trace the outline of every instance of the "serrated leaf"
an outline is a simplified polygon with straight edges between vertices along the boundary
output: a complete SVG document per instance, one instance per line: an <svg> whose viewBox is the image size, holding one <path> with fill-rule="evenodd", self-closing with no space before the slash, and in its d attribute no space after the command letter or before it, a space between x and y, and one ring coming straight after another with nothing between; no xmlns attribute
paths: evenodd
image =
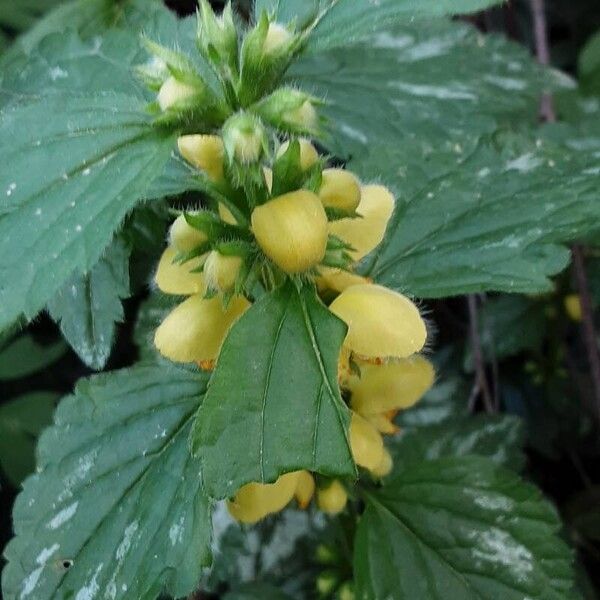
<svg viewBox="0 0 600 600"><path fill-rule="evenodd" d="M62 334L84 363L93 369L100 370L105 366L110 354L117 324L123 320L123 309L121 301L129 295L129 260L130 250L124 242L117 238L111 244L106 253L92 269L85 275L76 274L70 278L48 304L48 309L52 317L60 326Z"/></svg>
<svg viewBox="0 0 600 600"><path fill-rule="evenodd" d="M0 380L14 380L31 375L51 365L67 352L67 346L62 340L46 345L38 344L30 334L23 334L12 341L0 350Z"/></svg>
<svg viewBox="0 0 600 600"><path fill-rule="evenodd" d="M354 568L358 597L366 599L386 598L399 600L420 598L447 600L521 600L525 598L539 600L565 600L575 598L572 589L574 582L571 553L559 536L560 523L554 510L537 489L485 458L461 457L413 464L382 488L368 493L366 511L360 521L355 542Z"/></svg>
<svg viewBox="0 0 600 600"><path fill-rule="evenodd" d="M192 592L210 555L210 503L202 491L198 462L190 457L188 441L191 420L205 390L206 377L198 373L172 367L143 367L97 376L79 383L74 395L63 400L57 409L55 424L41 436L38 448L38 472L26 481L14 507L14 524L16 535L4 551L8 562L2 574L3 597L9 600L106 597L113 600L136 598L155 599L163 590L178 598Z"/></svg>
<svg viewBox="0 0 600 600"><path fill-rule="evenodd" d="M503 0L376 0L321 0L321 6L326 12L309 39L309 49L316 52L338 47L349 46L370 35L396 23L409 22L417 19L469 13L483 10L501 2ZM280 4L285 4L285 0L280 0Z"/></svg>
<svg viewBox="0 0 600 600"><path fill-rule="evenodd" d="M348 432L350 413L342 400L337 382L337 365L341 345L347 328L321 304L312 288L299 290L290 283L257 301L232 328L223 346L204 402L198 413L192 437L193 451L199 455L202 464L205 489L214 498L224 498L232 495L243 485L251 481L271 482L284 472L307 469L329 475L354 476L355 470L349 447Z"/></svg>
<svg viewBox="0 0 600 600"><path fill-rule="evenodd" d="M54 96L5 111L0 118L0 136L13 142L0 148L0 179L6 187L0 196L0 329L5 328L22 314L29 318L36 314L75 271L86 272L94 266L125 216L143 196L151 181L162 169L170 156L174 139L154 129L139 100L114 94L79 97ZM56 115L48 120L48 114Z"/></svg>
<svg viewBox="0 0 600 600"><path fill-rule="evenodd" d="M42 391L28 393L8 401L0 406L0 467L12 484L17 487L25 477L33 471L35 465L34 456L34 450L36 438L42 429L51 423L55 403L59 395L54 392L46 392Z"/></svg>
<svg viewBox="0 0 600 600"><path fill-rule="evenodd" d="M521 469L524 463L522 448L524 442L522 424L519 418L505 415L477 415L452 419L439 424L400 430L400 435L391 440L390 448L394 457L394 474L398 473L409 465L441 458L458 457L471 455L484 456L497 464L517 471Z"/></svg>

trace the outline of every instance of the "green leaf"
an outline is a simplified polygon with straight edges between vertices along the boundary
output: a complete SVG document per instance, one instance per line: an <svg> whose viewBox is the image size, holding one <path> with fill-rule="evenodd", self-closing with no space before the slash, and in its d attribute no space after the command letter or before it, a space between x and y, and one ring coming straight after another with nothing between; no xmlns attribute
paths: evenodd
<svg viewBox="0 0 600 600"><path fill-rule="evenodd" d="M0 0L0 27L18 31L27 29L42 15L62 0L21 0L17 3L12 0Z"/></svg>
<svg viewBox="0 0 600 600"><path fill-rule="evenodd" d="M59 324L63 335L85 364L98 371L104 367L109 357L117 324L123 320L123 309L121 300L129 295L129 260L130 250L123 241L117 238L108 249L106 253L86 275L75 275L70 278L48 304L48 309L53 319Z"/></svg>
<svg viewBox="0 0 600 600"><path fill-rule="evenodd" d="M333 476L355 476L355 468L348 443L349 411L341 399L337 381L337 365L341 345L347 328L323 306L312 289L298 290L289 282L278 290L258 300L232 328L223 346L204 402L198 413L192 437L193 451L201 457L205 489L211 497L224 498L232 495L247 482L272 482L283 473L303 468Z"/></svg>
<svg viewBox="0 0 600 600"><path fill-rule="evenodd" d="M436 460L440 458L459 457L470 455L484 456L499 465L519 471L524 463L522 448L524 440L521 421L515 417L504 415L477 415L449 420L439 424L402 430L400 435L391 441L390 448L394 457L394 473L396 474L406 467L424 461Z"/></svg>
<svg viewBox="0 0 600 600"><path fill-rule="evenodd" d="M12 484L17 487L25 477L33 471L35 465L34 456L34 450L36 438L42 429L51 423L55 403L59 395L53 392L42 392L32 392L13 399L0 406L0 466Z"/></svg>
<svg viewBox="0 0 600 600"><path fill-rule="evenodd" d="M12 341L0 351L0 380L13 380L31 375L46 368L54 363L65 354L67 347L61 339L48 345L38 344L30 334L23 334Z"/></svg>
<svg viewBox="0 0 600 600"><path fill-rule="evenodd" d="M0 330L6 327L23 313L28 318L34 317L75 272L86 272L95 265L125 216L143 196L153 178L162 170L172 151L174 140L153 128L139 101L116 93L75 98L54 96L6 111L0 118L0 137L13 141L0 149L0 179L6 187L0 201Z"/></svg>
<svg viewBox="0 0 600 600"><path fill-rule="evenodd" d="M524 598L540 600L567 600L575 597L571 590L574 582L571 553L558 535L560 523L554 510L535 488L485 458L461 457L413 464L382 488L367 494L367 509L359 523L355 544L354 567L358 598L385 598L402 600L420 598L447 600L520 600Z"/></svg>
<svg viewBox="0 0 600 600"><path fill-rule="evenodd" d="M2 585L4 597L42 600L54 598L156 598L163 590L178 598L193 591L210 556L210 503L202 491L198 462L190 457L188 442L191 420L205 390L206 378L201 374L171 367L136 367L128 370L97 376L79 383L74 396L62 400L55 417L55 425L42 434L38 448L38 473L27 480L14 508L15 537L4 551L8 562L3 572Z"/></svg>
<svg viewBox="0 0 600 600"><path fill-rule="evenodd" d="M321 0L321 6L328 11L320 21L309 40L309 50L320 51L337 47L346 47L393 24L413 21L417 18L427 18L469 13L479 11L499 3L503 0L379 0L375 3L371 0Z"/></svg>
<svg viewBox="0 0 600 600"><path fill-rule="evenodd" d="M254 16L257 21L264 10L271 15L280 23L287 24L296 21L298 26L301 27L307 24L317 16L320 4L320 0L256 0L254 7Z"/></svg>
<svg viewBox="0 0 600 600"><path fill-rule="evenodd" d="M227 593L223 598L223 600L262 600L266 599L273 600L291 600L292 597L287 594L268 584L262 583L252 583L243 586L233 591Z"/></svg>

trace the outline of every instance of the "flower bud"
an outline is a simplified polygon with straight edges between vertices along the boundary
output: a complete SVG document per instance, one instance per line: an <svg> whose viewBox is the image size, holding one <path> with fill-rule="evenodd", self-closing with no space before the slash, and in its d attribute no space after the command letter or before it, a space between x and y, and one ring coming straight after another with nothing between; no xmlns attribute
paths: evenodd
<svg viewBox="0 0 600 600"><path fill-rule="evenodd" d="M198 22L198 39L199 47L203 55L212 61L213 56L210 50L211 45L216 52L218 57L217 62L220 61L228 65L232 68L235 68L237 60L238 41L237 32L233 18L233 14L231 6L231 2L228 2L221 15L217 17L209 4L208 0L200 0L200 12Z"/></svg>
<svg viewBox="0 0 600 600"><path fill-rule="evenodd" d="M349 287L332 302L329 309L348 325L348 331L344 344L362 359L369 360L387 358L406 358L422 349L426 341L427 333L425 324L416 306L405 296L381 286L364 284Z"/></svg>
<svg viewBox="0 0 600 600"><path fill-rule="evenodd" d="M295 493L295 497L299 506L303 510L307 508L311 501L315 491L315 483L314 478L310 472L304 470L299 472L297 487Z"/></svg>
<svg viewBox="0 0 600 600"><path fill-rule="evenodd" d="M307 171L313 167L319 160L319 154L313 145L309 140L302 138L298 139L300 147L300 166L303 171ZM287 141L279 147L277 154L277 159L283 156L289 147L290 143L291 142Z"/></svg>
<svg viewBox="0 0 600 600"><path fill-rule="evenodd" d="M206 290L206 283L203 273L194 271L202 267L205 257L197 257L182 264L173 262L178 253L176 249L172 247L167 247L162 255L155 276L155 281L160 290L167 294L180 295L204 294Z"/></svg>
<svg viewBox="0 0 600 600"><path fill-rule="evenodd" d="M282 118L284 123L293 127L294 129L302 131L318 131L319 123L319 119L318 114L313 104L310 100L306 100L298 107L283 113Z"/></svg>
<svg viewBox="0 0 600 600"><path fill-rule="evenodd" d="M354 410L365 416L394 410L411 408L434 384L435 372L431 363L425 358L421 356L415 356L399 361L380 365L366 364L360 364L360 377L352 378L348 386L352 394L351 399L351 405Z"/></svg>
<svg viewBox="0 0 600 600"><path fill-rule="evenodd" d="M169 233L169 243L178 251L182 253L187 253L192 251L203 244L207 242L207 237L205 233L189 225L186 220L185 215L181 214L172 224ZM188 214L194 214L193 211Z"/></svg>
<svg viewBox="0 0 600 600"><path fill-rule="evenodd" d="M325 169L322 174L322 183L319 191L319 195L325 207L335 209L347 213L353 213L359 205L361 198L361 190L360 183L356 177L348 171L340 169Z"/></svg>
<svg viewBox="0 0 600 600"><path fill-rule="evenodd" d="M317 504L319 509L327 514L334 515L338 514L344 510L348 500L348 496L345 487L337 480L333 480L327 488L319 488L317 491Z"/></svg>
<svg viewBox="0 0 600 600"><path fill-rule="evenodd" d="M279 88L252 108L263 120L268 122L278 129L295 133L304 133L317 134L319 130L319 117L314 105L318 100L304 92L293 88Z"/></svg>
<svg viewBox="0 0 600 600"><path fill-rule="evenodd" d="M240 488L233 499L228 502L228 510L233 517L240 522L249 524L255 523L270 514L278 512L284 508L293 499L298 483L299 471L280 476L273 484L250 483Z"/></svg>
<svg viewBox="0 0 600 600"><path fill-rule="evenodd" d="M377 469L383 459L384 448L382 436L368 421L356 413L352 413L350 432L350 443L353 456L355 463L371 471Z"/></svg>
<svg viewBox="0 0 600 600"><path fill-rule="evenodd" d="M347 580L340 588L338 592L338 600L355 600L355 595L353 583Z"/></svg>
<svg viewBox="0 0 600 600"><path fill-rule="evenodd" d="M224 222L232 225L236 225L237 221L234 216L231 212L223 203L219 203L218 208L219 216Z"/></svg>
<svg viewBox="0 0 600 600"><path fill-rule="evenodd" d="M286 273L299 273L305 271L319 263L325 255L327 243L327 217L320 200L314 193L304 190L300 190L277 197L258 207L253 211L251 219L253 232L259 245L265 254Z"/></svg>
<svg viewBox="0 0 600 600"><path fill-rule="evenodd" d="M265 55L274 54L286 49L290 42L293 38L293 34L286 28L284 26L277 23L270 23L267 32L263 45L263 51Z"/></svg>
<svg viewBox="0 0 600 600"><path fill-rule="evenodd" d="M158 93L157 99L160 109L164 112L170 109L176 109L179 107L187 107L195 97L200 97L200 90L195 86L179 81L172 76L163 83Z"/></svg>
<svg viewBox="0 0 600 600"><path fill-rule="evenodd" d="M393 466L393 460L391 455L388 450L384 447L383 451L382 458L379 464L376 468L371 470L372 475L378 478L382 478L388 476L392 470Z"/></svg>
<svg viewBox="0 0 600 600"><path fill-rule="evenodd" d="M239 256L226 256L217 251L211 251L204 265L204 272L207 285L209 289L224 292L234 289L237 278L243 263L243 259Z"/></svg>
<svg viewBox="0 0 600 600"><path fill-rule="evenodd" d="M362 218L345 218L330 223L330 233L342 239L354 249L349 252L355 262L361 260L381 243L385 234L388 223L393 213L394 207L394 197L388 189L379 185L368 185L361 188L361 200L355 212Z"/></svg>
<svg viewBox="0 0 600 600"><path fill-rule="evenodd" d="M203 362L216 360L223 342L230 328L237 319L251 306L244 297L233 297L225 310L223 306L222 299L218 296L208 299L199 294L191 297L178 306L168 315L155 332L154 343L159 352L164 356L175 362Z"/></svg>
<svg viewBox="0 0 600 600"><path fill-rule="evenodd" d="M564 304L565 310L570 319L576 322L580 322L582 319L582 308L580 298L578 294L569 294L564 299Z"/></svg>
<svg viewBox="0 0 600 600"><path fill-rule="evenodd" d="M223 139L226 151L231 161L234 159L243 164L248 164L257 162L261 157L267 144L266 132L260 120L256 117L247 113L239 113L229 118L223 127Z"/></svg>
<svg viewBox="0 0 600 600"><path fill-rule="evenodd" d="M210 180L214 182L218 182L222 181L224 174L224 150L223 143L220 137L211 135L186 135L178 138L178 147L181 154L187 161L197 168L205 172Z"/></svg>

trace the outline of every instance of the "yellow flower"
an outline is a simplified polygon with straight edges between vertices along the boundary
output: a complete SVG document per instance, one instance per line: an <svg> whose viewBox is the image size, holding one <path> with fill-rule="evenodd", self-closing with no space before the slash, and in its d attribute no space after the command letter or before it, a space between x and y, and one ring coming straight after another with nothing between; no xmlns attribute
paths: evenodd
<svg viewBox="0 0 600 600"><path fill-rule="evenodd" d="M177 307L168 315L155 332L154 343L161 354L175 362L199 362L213 361L217 359L221 346L232 324L250 307L250 303L243 297L234 297L225 309L221 298L217 296L207 300L200 293L189 298Z"/></svg>
<svg viewBox="0 0 600 600"><path fill-rule="evenodd" d="M300 146L300 166L303 171L307 171L317 163L319 159L319 154L311 142L303 137L297 140ZM277 153L277 158L281 157L286 152L289 147L290 142L285 142L280 147Z"/></svg>
<svg viewBox="0 0 600 600"><path fill-rule="evenodd" d="M381 478L386 477L392 471L393 465L393 460L391 455L388 450L384 446L382 458L379 464L376 468L371 470L372 475L376 477Z"/></svg>
<svg viewBox="0 0 600 600"><path fill-rule="evenodd" d="M357 413L353 412L352 415L350 429L350 443L353 457L356 464L372 471L377 469L383 460L384 450L383 440L381 435L374 426Z"/></svg>
<svg viewBox="0 0 600 600"><path fill-rule="evenodd" d="M155 281L160 290L168 294L179 295L184 295L203 294L206 290L206 283L203 273L192 271L201 268L205 259L204 256L195 258L182 264L173 262L178 252L174 247L170 246L163 253L160 260L155 277Z"/></svg>
<svg viewBox="0 0 600 600"><path fill-rule="evenodd" d="M320 289L326 289L333 290L337 292L341 292L353 285L370 283L369 279L348 271L336 268L321 265L319 268L319 276L317 279L317 284Z"/></svg>
<svg viewBox="0 0 600 600"><path fill-rule="evenodd" d="M359 261L379 245L383 239L389 221L393 213L394 207L394 197L388 189L379 185L368 185L362 187L360 203L355 211L363 218L346 218L331 222L329 226L330 233L340 238L350 245L354 250L349 252L354 261Z"/></svg>
<svg viewBox="0 0 600 600"><path fill-rule="evenodd" d="M328 487L318 489L317 494L317 504L319 509L327 514L334 515L338 514L344 510L348 500L348 496L345 487L337 480L333 480Z"/></svg>
<svg viewBox="0 0 600 600"><path fill-rule="evenodd" d="M206 283L209 289L224 292L230 291L234 288L237 278L243 263L243 259L238 256L226 256L217 251L212 251L209 254L204 265L204 271Z"/></svg>
<svg viewBox="0 0 600 600"><path fill-rule="evenodd" d="M173 107L179 103L190 99L198 94L198 89L193 86L181 82L173 77L169 77L163 84L160 89L157 98L158 103L160 108L163 112Z"/></svg>
<svg viewBox="0 0 600 600"><path fill-rule="evenodd" d="M319 263L324 257L327 244L327 217L321 202L314 193L304 190L300 190L277 197L258 207L251 213L252 229L258 243L265 254L286 273L299 273L305 271Z"/></svg>
<svg viewBox="0 0 600 600"><path fill-rule="evenodd" d="M576 322L580 322L582 319L582 310L580 298L578 294L568 294L564 299L564 304L566 312L570 319Z"/></svg>
<svg viewBox="0 0 600 600"><path fill-rule="evenodd" d="M348 331L344 344L360 358L368 360L387 358L405 358L421 350L425 343L427 334L425 325L416 306L406 296L377 285L362 284L352 286L343 291L328 308L348 325Z"/></svg>
<svg viewBox="0 0 600 600"><path fill-rule="evenodd" d="M250 483L240 488L233 499L227 502L230 514L238 521L249 524L255 523L269 515L281 511L292 500L297 489L301 471L284 474L271 484Z"/></svg>
<svg viewBox="0 0 600 600"><path fill-rule="evenodd" d="M305 470L299 472L296 490L294 494L299 506L303 510L307 508L311 501L315 491L315 482L311 473Z"/></svg>
<svg viewBox="0 0 600 600"><path fill-rule="evenodd" d="M379 414L397 410L410 408L430 389L434 382L435 372L431 363L425 358L421 356L416 356L398 361L379 365L360 363L360 377L352 377L348 383L348 387L351 392L351 405L352 409L364 416Z"/></svg>
<svg viewBox="0 0 600 600"><path fill-rule="evenodd" d="M180 252L185 253L190 252L207 241L207 236L201 231L189 225L186 220L183 214L174 221L170 229L169 240L171 245L175 247ZM193 210L189 212L193 215Z"/></svg>
<svg viewBox="0 0 600 600"><path fill-rule="evenodd" d="M224 174L224 148L223 143L220 137L212 135L185 135L178 138L178 147L181 154L187 161L199 169L205 172L210 179L215 182L222 181Z"/></svg>
<svg viewBox="0 0 600 600"><path fill-rule="evenodd" d="M397 433L400 429L394 424L393 420L399 411L395 410L379 413L362 415L382 434L391 435Z"/></svg>
<svg viewBox="0 0 600 600"><path fill-rule="evenodd" d="M319 191L319 195L325 207L339 210L344 212L351 213L358 208L361 200L361 190L360 183L356 177L351 172L340 169L325 169L322 174L322 183Z"/></svg>

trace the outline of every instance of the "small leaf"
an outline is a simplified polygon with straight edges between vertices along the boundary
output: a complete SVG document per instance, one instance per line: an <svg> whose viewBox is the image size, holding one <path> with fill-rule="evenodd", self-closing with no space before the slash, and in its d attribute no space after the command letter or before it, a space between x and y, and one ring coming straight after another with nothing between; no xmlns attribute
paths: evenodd
<svg viewBox="0 0 600 600"><path fill-rule="evenodd" d="M60 340L48 345L42 345L36 342L30 334L23 334L11 342L5 347L0 350L0 380L13 380L31 375L46 368L51 365L64 355L68 347Z"/></svg>
<svg viewBox="0 0 600 600"><path fill-rule="evenodd" d="M385 598L401 600L424 598L431 600L522 600L526 598L538 600L571 600L574 578L571 553L558 534L560 523L554 510L537 489L484 458L462 457L413 464L382 488L368 493L366 511L360 520L355 543L354 565L357 597L368 599Z"/></svg>
<svg viewBox="0 0 600 600"><path fill-rule="evenodd" d="M48 600L52 598L156 598L164 591L176 597L185 596L193 591L210 556L210 503L202 491L198 461L191 458L188 447L191 419L205 390L206 378L196 372L164 367L139 367L94 377L78 384L75 394L63 400L57 409L55 424L41 436L38 448L38 472L26 481L14 507L14 524L16 536L4 550L8 563L3 572L2 587L5 598Z"/></svg>
<svg viewBox="0 0 600 600"><path fill-rule="evenodd" d="M106 253L88 274L72 276L48 304L48 309L53 319L60 324L61 332L85 364L98 371L104 367L109 357L115 333L116 325L123 320L123 309L121 300L129 295L129 258L130 250L121 239L116 239L111 245Z"/></svg>
<svg viewBox="0 0 600 600"><path fill-rule="evenodd" d="M337 382L337 366L341 344L347 328L323 306L312 289L298 290L289 282L278 290L258 300L232 328L222 348L204 403L198 413L192 437L192 446L202 462L205 488L211 497L222 498L232 495L243 485L251 481L272 483L281 473L302 469L308 469L329 475L354 476L355 470L348 443L349 411L342 400Z"/></svg>

